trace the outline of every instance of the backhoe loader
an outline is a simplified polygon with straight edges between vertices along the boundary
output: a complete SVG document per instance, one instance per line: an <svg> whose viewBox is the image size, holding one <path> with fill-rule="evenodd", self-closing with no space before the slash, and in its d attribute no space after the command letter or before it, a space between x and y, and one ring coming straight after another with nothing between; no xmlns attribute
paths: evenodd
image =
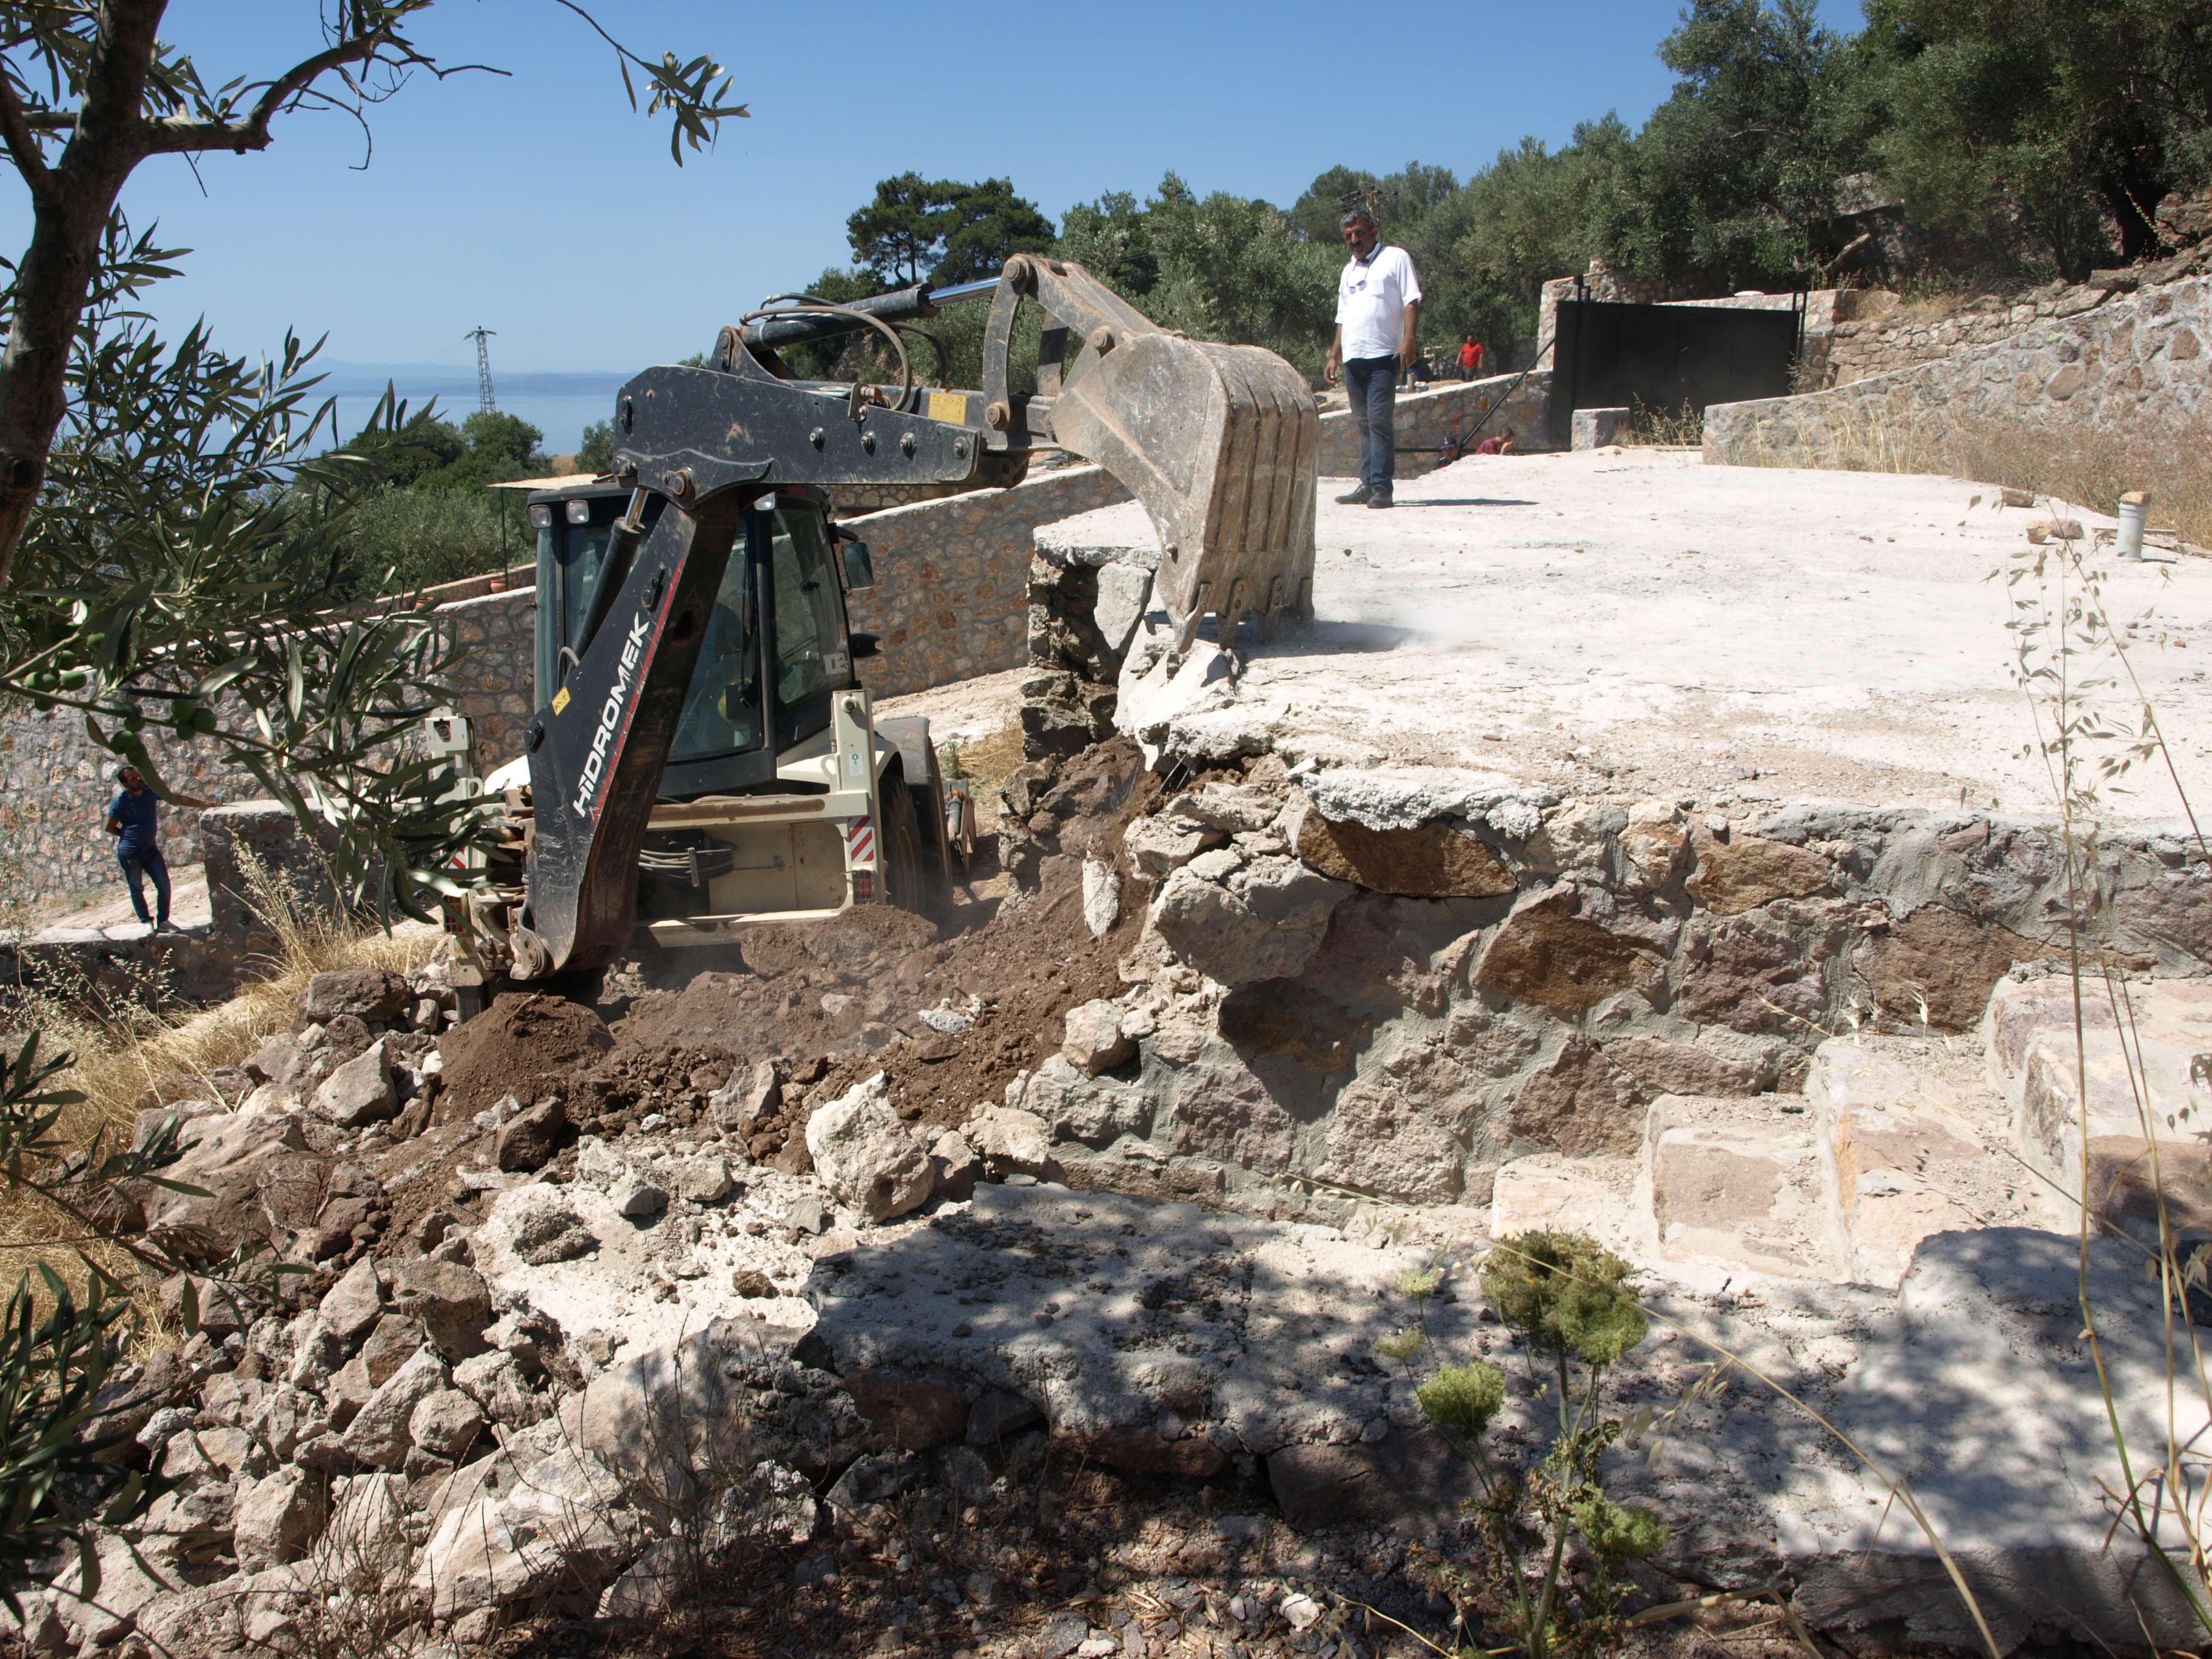
<svg viewBox="0 0 2212 1659"><path fill-rule="evenodd" d="M1269 634L1281 616L1310 614L1318 422L1311 392L1287 362L1261 349L1203 343L1159 329L1076 264L1023 254L992 280L933 290L924 284L843 305L790 295L722 329L706 367L654 367L625 384L615 402L613 470L593 483L529 496L538 538L537 707L517 758L485 781L507 804L501 844L468 901L467 926L486 964L525 981L606 965L645 936L666 947L719 942L756 923L811 920L882 901L929 913L946 902L951 872L941 782L926 720L876 720L854 667L878 643L848 629L844 593L873 582L870 550L831 514L828 485L1018 483L1036 451L1057 447L1100 464L1148 508L1164 549L1153 592L1186 649L1209 613L1227 638L1248 613ZM916 385L903 335L945 305L990 300L980 391ZM897 386L796 379L779 351L864 331L882 337L899 368ZM1025 299L1043 312L1036 393L1012 389L1008 349Z"/></svg>

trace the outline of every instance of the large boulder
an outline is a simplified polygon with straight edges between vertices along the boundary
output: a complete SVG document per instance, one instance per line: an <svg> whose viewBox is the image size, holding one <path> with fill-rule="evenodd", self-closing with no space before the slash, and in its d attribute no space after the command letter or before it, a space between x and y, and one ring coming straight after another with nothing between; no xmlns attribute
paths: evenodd
<svg viewBox="0 0 2212 1659"><path fill-rule="evenodd" d="M1322 874L1295 858L1270 854L1247 860L1233 848L1201 855L1168 877L1152 903L1150 924L1184 962L1223 984L1233 986L1265 979L1294 976L1304 969L1321 945L1335 906L1353 891L1352 884Z"/></svg>
<svg viewBox="0 0 2212 1659"><path fill-rule="evenodd" d="M234 1114L198 1119L185 1127L183 1138L187 1144L179 1162L162 1171L163 1181L201 1189L198 1194L147 1185L142 1199L149 1234L173 1252L215 1261L228 1256L246 1237L268 1237L279 1230L308 1225L322 1200L322 1162L309 1154L303 1124L295 1115L248 1107Z"/></svg>
<svg viewBox="0 0 2212 1659"><path fill-rule="evenodd" d="M287 1464L261 1480L240 1481L234 1510L234 1547L240 1568L248 1571L301 1559L314 1539L321 1508L309 1472Z"/></svg>
<svg viewBox="0 0 2212 1659"><path fill-rule="evenodd" d="M878 1073L815 1112L806 1123L805 1143L823 1188L830 1196L875 1222L885 1221L916 1207L929 1199L935 1180L931 1161L890 1106L884 1076Z"/></svg>
<svg viewBox="0 0 2212 1659"><path fill-rule="evenodd" d="M419 1321L433 1343L447 1359L458 1361L483 1352L487 1346L482 1333L492 1322L489 1292L482 1278L471 1268L461 1263L423 1258L398 1263L392 1270L394 1303L401 1313Z"/></svg>
<svg viewBox="0 0 2212 1659"><path fill-rule="evenodd" d="M391 1118L398 1109L398 1097L392 1074L392 1062L386 1039L379 1039L361 1054L335 1068L315 1091L311 1103L313 1112L342 1128L355 1128Z"/></svg>
<svg viewBox="0 0 2212 1659"><path fill-rule="evenodd" d="M399 975L366 967L319 972L312 976L300 1003L301 1014L309 1022L326 1024L340 1015L349 1015L371 1023L386 1023L397 1018L413 1000L405 978Z"/></svg>
<svg viewBox="0 0 2212 1659"><path fill-rule="evenodd" d="M412 1443L409 1427L416 1409L423 1401L449 1387L447 1366L432 1350L421 1349L376 1389L341 1437L343 1448L359 1462L387 1471L401 1467Z"/></svg>
<svg viewBox="0 0 2212 1659"><path fill-rule="evenodd" d="M635 1516L623 1505L623 1483L590 1452L565 1445L520 1470L510 1489L477 1496L447 1509L425 1547L412 1586L431 1597L433 1616L447 1620L477 1608L534 1603L550 1595L575 1590L594 1604L599 1585L636 1554L644 1536Z"/></svg>

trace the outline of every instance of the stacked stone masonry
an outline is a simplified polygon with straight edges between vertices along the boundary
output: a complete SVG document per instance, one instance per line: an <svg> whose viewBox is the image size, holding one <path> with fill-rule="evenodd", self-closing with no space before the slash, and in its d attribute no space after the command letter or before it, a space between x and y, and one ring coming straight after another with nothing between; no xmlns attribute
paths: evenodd
<svg viewBox="0 0 2212 1659"><path fill-rule="evenodd" d="M1488 1205L1499 1169L1528 1157L1632 1158L1659 1097L1740 1097L1799 1089L1822 1042L1841 1031L1970 1031L2008 972L2065 954L2065 856L2049 826L1978 813L1868 805L1784 804L1756 823L1692 816L1675 800L1582 797L1451 768L1406 765L1274 737L1265 710L1203 705L1167 715L1146 670L1164 643L1153 617L1127 634L1109 608L1132 550L1073 545L1075 526L1039 532L1036 669L1023 699L1030 758L1005 787L1000 859L1018 885L1039 886L1053 860L1086 859L1085 888L1114 890L1105 913L1145 916L1141 937L1120 963L1127 994L1070 1022L1067 1048L1012 1085L1007 1099L1052 1128L1057 1158L1077 1183L1213 1199L1255 1212L1334 1221L1360 1200ZM2201 975L2212 958L2212 860L2175 838L2116 832L2100 844L2097 890L2081 897L2084 923L2124 972ZM1174 678L1211 682L1212 646L1201 641ZM1092 1063L1108 1018L1128 1044L1112 1063ZM1085 750L1086 722L1118 727L1115 743ZM1141 815L1124 804L1152 789Z"/></svg>
<svg viewBox="0 0 2212 1659"><path fill-rule="evenodd" d="M1411 477L1435 468L1445 458L1437 453L1443 446L1465 440L1480 422L1480 437L1512 437L1516 449L1526 452L1553 447L1547 422L1551 377L1547 368L1521 375L1504 375L1443 386L1430 392L1399 395L1395 401L1396 477ZM1318 471L1324 478L1357 477L1360 471L1359 438L1347 410L1334 410L1322 415Z"/></svg>
<svg viewBox="0 0 2212 1659"><path fill-rule="evenodd" d="M2002 422L2048 431L2185 432L2200 420L2206 406L2205 343L2212 328L2212 278L2196 277L2108 301L2093 309L2034 322L2002 340L1932 362L1816 393L1713 406L1706 411L1705 458L1722 464L1817 466L1838 465L1873 444L1936 449L1959 426Z"/></svg>

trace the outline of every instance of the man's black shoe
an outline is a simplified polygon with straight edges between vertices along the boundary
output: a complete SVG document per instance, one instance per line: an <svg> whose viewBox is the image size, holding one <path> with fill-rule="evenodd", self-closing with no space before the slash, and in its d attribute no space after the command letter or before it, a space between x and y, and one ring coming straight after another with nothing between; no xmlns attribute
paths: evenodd
<svg viewBox="0 0 2212 1659"><path fill-rule="evenodd" d="M1364 504L1370 502L1372 493L1368 486L1362 484L1348 493L1334 498L1338 504L1357 505Z"/></svg>
<svg viewBox="0 0 2212 1659"><path fill-rule="evenodd" d="M1395 505L1391 495L1386 493L1370 496L1364 504L1370 508L1389 508Z"/></svg>

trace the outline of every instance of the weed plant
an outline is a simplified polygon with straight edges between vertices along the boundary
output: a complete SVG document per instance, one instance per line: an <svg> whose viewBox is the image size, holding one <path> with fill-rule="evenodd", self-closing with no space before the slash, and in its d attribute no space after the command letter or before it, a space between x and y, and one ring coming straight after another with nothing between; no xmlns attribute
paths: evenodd
<svg viewBox="0 0 2212 1659"><path fill-rule="evenodd" d="M1626 1563L1657 1552L1666 1541L1666 1526L1650 1510L1619 1504L1604 1492L1600 1463L1625 1425L1603 1413L1602 1389L1608 1369L1645 1339L1649 1322L1627 1283L1630 1266L1580 1234L1528 1232L1496 1246L1479 1270L1484 1297L1518 1338L1533 1391L1553 1402L1555 1433L1549 1451L1532 1469L1518 1474L1492 1454L1486 1436L1506 1401L1506 1374L1486 1361L1447 1364L1429 1332L1426 1310L1447 1274L1443 1267L1404 1275L1397 1288L1414 1301L1415 1321L1380 1344L1382 1354L1420 1376L1415 1402L1477 1476L1481 1494L1471 1505L1478 1543L1471 1560L1431 1554L1419 1558L1420 1576L1458 1607L1463 1626L1495 1625L1530 1659L1608 1653L1620 1644ZM1570 1541L1581 1545L1581 1562L1569 1561Z"/></svg>

